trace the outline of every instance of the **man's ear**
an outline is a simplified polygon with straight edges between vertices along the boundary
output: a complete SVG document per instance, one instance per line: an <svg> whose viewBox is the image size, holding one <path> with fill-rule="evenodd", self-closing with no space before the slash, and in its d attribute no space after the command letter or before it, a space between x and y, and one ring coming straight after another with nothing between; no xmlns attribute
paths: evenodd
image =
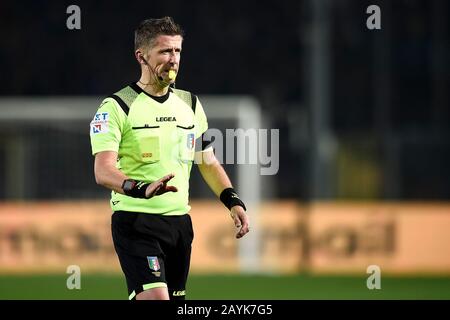
<svg viewBox="0 0 450 320"><path fill-rule="evenodd" d="M139 64L142 64L147 65L147 62L142 51L140 50L142 49L137 49L135 52L135 56Z"/></svg>

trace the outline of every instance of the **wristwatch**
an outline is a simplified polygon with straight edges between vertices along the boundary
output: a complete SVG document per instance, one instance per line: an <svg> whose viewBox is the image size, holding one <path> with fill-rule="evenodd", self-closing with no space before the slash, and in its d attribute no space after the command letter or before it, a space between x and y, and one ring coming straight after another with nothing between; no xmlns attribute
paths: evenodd
<svg viewBox="0 0 450 320"><path fill-rule="evenodd" d="M135 180L131 179L125 179L122 185L123 192L124 190L125 194L127 194L134 188L137 182Z"/></svg>

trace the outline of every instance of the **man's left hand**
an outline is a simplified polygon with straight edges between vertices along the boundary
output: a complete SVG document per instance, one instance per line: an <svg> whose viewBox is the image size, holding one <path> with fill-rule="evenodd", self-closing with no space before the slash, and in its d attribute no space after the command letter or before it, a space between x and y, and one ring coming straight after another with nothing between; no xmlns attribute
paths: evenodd
<svg viewBox="0 0 450 320"><path fill-rule="evenodd" d="M249 232L249 220L248 215L247 215L242 207L238 205L231 207L231 209L230 214L233 220L236 227L236 228L240 228L236 236L237 239L241 238L246 234Z"/></svg>

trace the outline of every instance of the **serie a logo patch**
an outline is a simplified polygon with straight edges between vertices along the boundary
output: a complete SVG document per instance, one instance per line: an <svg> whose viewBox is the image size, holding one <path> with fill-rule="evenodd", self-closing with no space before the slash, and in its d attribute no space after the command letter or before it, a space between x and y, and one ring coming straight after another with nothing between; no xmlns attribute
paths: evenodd
<svg viewBox="0 0 450 320"><path fill-rule="evenodd" d="M150 269L154 271L151 273L158 277L160 276L161 272L159 272L160 268L160 266L159 262L158 257L154 256L147 256L148 264Z"/></svg>
<svg viewBox="0 0 450 320"><path fill-rule="evenodd" d="M186 145L189 150L195 149L194 148L195 144L195 138L194 133L191 133L187 134L187 143Z"/></svg>

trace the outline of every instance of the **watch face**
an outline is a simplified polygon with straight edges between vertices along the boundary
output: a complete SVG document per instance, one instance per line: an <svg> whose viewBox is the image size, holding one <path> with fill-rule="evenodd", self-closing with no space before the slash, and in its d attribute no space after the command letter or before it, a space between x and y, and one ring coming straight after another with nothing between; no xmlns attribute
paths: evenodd
<svg viewBox="0 0 450 320"><path fill-rule="evenodd" d="M135 181L131 180L125 180L123 185L123 189L124 191L128 191L132 190L136 183Z"/></svg>

